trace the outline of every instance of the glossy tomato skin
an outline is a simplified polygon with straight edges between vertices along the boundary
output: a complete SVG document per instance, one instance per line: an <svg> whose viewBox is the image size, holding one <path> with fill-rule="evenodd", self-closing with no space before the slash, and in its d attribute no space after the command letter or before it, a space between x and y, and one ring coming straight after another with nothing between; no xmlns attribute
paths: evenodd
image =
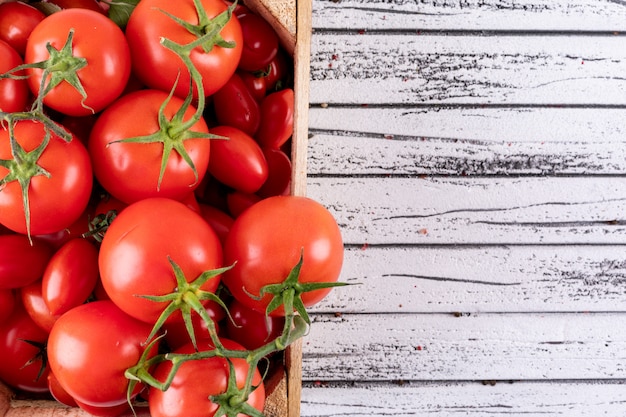
<svg viewBox="0 0 626 417"><path fill-rule="evenodd" d="M165 295L173 292L177 285L168 257L181 268L188 282L193 281L206 271L222 267L222 247L216 234L201 216L183 204L174 200L159 198L150 198L131 204L118 215L109 228L102 242L100 249L99 264L102 283L109 297L126 313L140 320L153 324L167 305L140 297L142 295ZM207 281L202 287L205 291L214 292L219 284L219 276ZM171 319L180 318L180 314Z"/></svg>
<svg viewBox="0 0 626 417"><path fill-rule="evenodd" d="M79 116L89 115L99 112L119 97L126 85L130 75L130 54L127 42L121 29L107 17L96 11L80 8L70 8L52 14L42 21L33 31L28 40L24 61L28 63L40 62L49 58L49 53L46 46L50 43L55 49L60 50L66 42L70 30L74 28L73 49L73 56L85 58L88 64L76 72L88 96L84 101L80 93L67 82L63 82L51 90L44 98L44 104L66 115ZM42 69L27 69L28 81L31 91L36 95L39 90L43 74Z"/></svg>
<svg viewBox="0 0 626 417"><path fill-rule="evenodd" d="M262 198L256 194L250 193L246 193L239 191L235 191L228 193L226 199L227 201L228 211L233 218L239 217L242 213L255 204L262 200Z"/></svg>
<svg viewBox="0 0 626 417"><path fill-rule="evenodd" d="M209 163L209 173L220 182L239 191L247 193L254 193L261 187L268 177L268 166L262 151L254 139L239 129L229 126L221 125L210 130L214 134L228 138L228 140L215 140L212 144L212 153Z"/></svg>
<svg viewBox="0 0 626 417"><path fill-rule="evenodd" d="M226 320L225 331L226 337L239 343L249 350L254 350L279 337L282 333L285 321L284 317L280 317L266 316L265 313L250 309L235 299L229 305L229 311L233 320Z"/></svg>
<svg viewBox="0 0 626 417"><path fill-rule="evenodd" d="M127 138L149 135L159 131L158 110L167 97L167 93L157 90L141 90L122 97L105 110L100 116L91 131L88 148L93 162L94 173L100 184L114 197L126 203L131 203L148 197L165 197L181 200L197 187L204 176L208 165L212 140L205 139L191 139L183 141L185 148L194 164L198 174L197 181L191 166L175 151L171 151L160 187L158 186L163 150L163 143L111 143ZM169 120L181 107L184 101L174 96L166 107L164 113ZM208 128L201 118L190 130L207 134ZM196 110L190 106L185 113L185 121L189 120Z"/></svg>
<svg viewBox="0 0 626 417"><path fill-rule="evenodd" d="M166 15L163 10L194 25L198 25L198 15L192 0L182 0L174 2L170 0L142 0L132 13L126 28L126 35L132 52L133 62L133 69L139 79L149 87L169 92L180 72L180 76L175 94L180 97L187 97L191 78L186 70L180 71L184 64L177 55L160 44L161 36L183 45L193 42L198 38ZM227 48L216 46L207 54L199 47L191 52L191 60L202 76L205 96L211 96L224 85L235 71L240 60L242 48L242 36L241 27L237 19L233 16L220 33L224 40L235 43L235 48ZM213 18L228 9L226 3L220 0L202 0L201 2L209 18ZM193 93L197 98L197 88Z"/></svg>
<svg viewBox="0 0 626 417"><path fill-rule="evenodd" d="M20 112L25 110L30 93L27 82L22 79L12 79L9 78L0 80L0 110L7 113L14 112ZM0 56L3 58L0 61L0 74L5 73L23 63L22 59L18 53L6 42L0 40ZM23 75L23 73L17 73L14 75Z"/></svg>
<svg viewBox="0 0 626 417"><path fill-rule="evenodd" d="M221 394L226 391L229 368L226 358L213 357L208 359L189 361L183 364L176 373L172 384L166 392L151 387L149 394L149 405L151 417L182 417L186 416L203 417L213 417L218 408L208 397ZM265 399L265 390L261 375L258 370L254 370L253 385L258 387L250 395L247 402L259 411L263 410ZM248 366L244 359L231 359L235 367L237 384L239 388L243 387L248 371ZM154 376L159 380L164 380L171 368L171 362L167 361L158 365L154 372ZM198 347L200 351L213 350L213 345L207 340L201 340ZM193 345L188 344L174 351L178 353L190 354L195 351ZM240 345L230 340L222 339L224 346L229 349L244 349ZM207 375L212 375L208 379Z"/></svg>
<svg viewBox="0 0 626 417"><path fill-rule="evenodd" d="M294 117L294 92L292 88L287 88L267 95L261 104L261 122L258 130L254 137L261 146L269 148L278 149L286 143L293 133Z"/></svg>
<svg viewBox="0 0 626 417"><path fill-rule="evenodd" d="M232 225L234 220L229 214L213 206L206 204L200 204L200 213L204 220L209 224L219 237L221 243L224 243Z"/></svg>
<svg viewBox="0 0 626 417"><path fill-rule="evenodd" d="M213 95L213 100L217 122L221 125L225 125L237 128L252 136L255 134L260 124L260 108L258 103L242 79L238 74L234 74L225 85Z"/></svg>
<svg viewBox="0 0 626 417"><path fill-rule="evenodd" d="M16 303L15 294L12 289L0 289L0 323L4 322L12 313Z"/></svg>
<svg viewBox="0 0 626 417"><path fill-rule="evenodd" d="M48 262L53 253L53 249L47 244L43 242L35 241L31 244L25 235L10 233L12 234L0 235L0 289L9 289L23 287L41 278Z"/></svg>
<svg viewBox="0 0 626 417"><path fill-rule="evenodd" d="M30 317L37 325L48 333L50 332L55 322L60 316L51 313L42 296L42 286L40 280L19 289L20 290L21 302Z"/></svg>
<svg viewBox="0 0 626 417"><path fill-rule="evenodd" d="M24 341L26 340L44 345L48 337L48 333L35 324L18 301L11 316L6 320L0 323L0 357L4 359L0 360L0 380L15 388L34 393L43 393L48 391L47 377L48 367L44 365L40 357L41 349ZM38 375L43 366L46 367L39 378Z"/></svg>
<svg viewBox="0 0 626 417"><path fill-rule="evenodd" d="M59 315L85 302L93 291L99 278L98 259L98 249L86 239L80 238L75 238L63 245L52 257L47 266L42 279L42 297L47 307L53 315Z"/></svg>
<svg viewBox="0 0 626 417"><path fill-rule="evenodd" d="M259 15L248 12L249 13L242 13L237 16L242 28L244 46L238 68L247 71L257 71L264 70L275 57L279 48L279 42L277 34L269 23Z"/></svg>
<svg viewBox="0 0 626 417"><path fill-rule="evenodd" d="M280 149L264 148L263 151L265 158L268 164L268 177L264 184L256 193L263 198L280 195L288 195L290 191L291 178L292 172L292 166L291 161L288 155Z"/></svg>
<svg viewBox="0 0 626 417"><path fill-rule="evenodd" d="M262 101L266 94L267 90L266 78L264 76L249 72L239 70L237 73L244 83L249 91L258 103Z"/></svg>
<svg viewBox="0 0 626 417"><path fill-rule="evenodd" d="M48 372L48 388L50 392L54 399L63 404L69 407L77 407L77 403L63 388L58 381L53 372Z"/></svg>
<svg viewBox="0 0 626 417"><path fill-rule="evenodd" d="M238 261L236 265L223 276L223 281L236 299L250 308L264 312L271 298L266 296L257 301L248 295L258 295L264 285L282 283L298 262L303 251L303 261L299 278L299 283L316 282L334 282L338 280L343 261L343 244L340 230L332 214L321 204L309 198L294 196L277 196L264 199L243 212L234 222L224 247L225 262ZM308 307L314 305L327 295L330 289L323 289L302 294L303 304ZM271 313L275 315L285 314L282 308Z"/></svg>
<svg viewBox="0 0 626 417"><path fill-rule="evenodd" d="M0 40L4 41L13 47L22 58L25 52L27 41L32 31L45 17L43 13L34 7L18 0L14 2L8 2L0 4Z"/></svg>
<svg viewBox="0 0 626 417"><path fill-rule="evenodd" d="M95 407L115 407L126 403L126 394L128 381L124 375L125 370L137 363L145 347L144 343L151 332L151 326L132 318L123 312L110 301L96 301L81 305L62 315L55 324L50 333L47 347L50 368L63 388L78 402Z"/></svg>

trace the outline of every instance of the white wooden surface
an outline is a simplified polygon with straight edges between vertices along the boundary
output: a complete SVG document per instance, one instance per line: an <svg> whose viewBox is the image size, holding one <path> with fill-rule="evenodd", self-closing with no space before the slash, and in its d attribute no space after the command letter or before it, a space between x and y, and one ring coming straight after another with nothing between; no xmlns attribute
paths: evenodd
<svg viewBox="0 0 626 417"><path fill-rule="evenodd" d="M327 206L339 220L347 247L342 280L359 285L336 290L313 312L314 324L304 343L302 413L303 417L350 416L626 416L626 57L626 0L314 0L307 193Z"/></svg>

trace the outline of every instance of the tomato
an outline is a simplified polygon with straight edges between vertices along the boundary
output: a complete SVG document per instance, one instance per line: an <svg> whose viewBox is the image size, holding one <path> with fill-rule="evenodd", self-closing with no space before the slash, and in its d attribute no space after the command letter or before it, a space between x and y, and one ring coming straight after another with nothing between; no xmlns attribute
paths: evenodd
<svg viewBox="0 0 626 417"><path fill-rule="evenodd" d="M190 336L183 321L173 321L164 325L165 337L164 337L169 350L175 350L191 342ZM214 323L216 331L220 332L219 323L226 315L225 310L217 303L212 301L206 304L205 309ZM210 338L208 327L200 315L193 313L191 317L195 335L197 339L206 339Z"/></svg>
<svg viewBox="0 0 626 417"><path fill-rule="evenodd" d="M139 79L150 87L167 91L171 90L176 78L180 75L175 94L184 98L189 94L190 77L178 55L161 45L160 39L164 37L180 45L186 45L196 40L213 27L208 21L200 22L193 0L180 0L175 2L168 0L142 0L132 12L126 28L126 34L132 53L133 69ZM191 51L190 59L202 76L202 83L205 96L210 96L221 88L234 73L240 60L243 43L241 28L238 20L232 16L218 34L227 42L234 42L234 47L230 48L215 45L207 52L200 46ZM221 0L202 0L201 3L208 18L212 19L226 11L228 6ZM175 21L166 12L197 27L198 35L191 32ZM197 97L197 88L193 92Z"/></svg>
<svg viewBox="0 0 626 417"><path fill-rule="evenodd" d="M167 97L167 93L156 90L142 90L127 95L116 101L101 114L91 132L88 147L93 163L94 173L100 184L114 197L124 202L129 203L151 197L166 197L179 200L185 197L199 185L207 170L212 140L188 138L189 132L173 133L168 129L172 137L162 131L158 120L159 109ZM184 103L180 98L173 97L165 107L164 115L169 121ZM165 136L159 136L159 141L148 143L116 142L123 139L151 135L159 131ZM192 132L208 133L208 128L201 117L191 128ZM161 180L161 164L164 157L164 142L173 150L166 159L167 163ZM174 146L184 146L184 150L192 161L197 174L197 179L193 169ZM189 107L185 113L184 121L190 120L195 112L194 107Z"/></svg>
<svg viewBox="0 0 626 417"><path fill-rule="evenodd" d="M204 219L212 228L218 236L222 244L224 243L234 220L229 214L213 206L206 204L200 204L200 213Z"/></svg>
<svg viewBox="0 0 626 417"><path fill-rule="evenodd" d="M271 148L278 149L290 138L293 133L294 115L294 91L290 87L267 95L261 104L261 122L258 130L254 137L261 146Z"/></svg>
<svg viewBox="0 0 626 417"><path fill-rule="evenodd" d="M188 361L181 365L175 375L171 385L165 392L151 386L149 393L149 405L151 417L181 417L185 416L204 417L213 417L219 407L210 400L211 396L222 394L226 391L230 372L228 363L225 358L214 357L206 359ZM265 391L261 374L255 368L252 383L255 387L246 402L258 410L262 412L265 401ZM248 372L248 365L244 359L231 359L235 369L237 386L241 389L244 385ZM158 365L154 372L154 377L161 381L165 379L171 368L171 362L167 361ZM193 345L188 344L175 351L175 353L191 354L195 351ZM198 346L200 351L215 349L208 340L203 340ZM240 345L232 341L223 339L224 346L230 349L243 349Z"/></svg>
<svg viewBox="0 0 626 417"><path fill-rule="evenodd" d="M240 129L252 137L257 130L260 124L260 107L256 100L246 85L238 74L234 74L225 85L213 95L213 100L217 122L222 125L226 125Z"/></svg>
<svg viewBox="0 0 626 417"><path fill-rule="evenodd" d="M261 188L256 193L263 198L279 195L285 195L289 194L291 181L292 169L291 161L288 155L280 149L264 148L263 151L265 158L268 164L268 178Z"/></svg>
<svg viewBox="0 0 626 417"><path fill-rule="evenodd" d="M94 406L83 403L76 401L78 407L88 413L88 415L98 417L116 417L121 416L127 412L131 413L130 412L130 405L127 403L125 403L113 406L104 407Z"/></svg>
<svg viewBox="0 0 626 417"><path fill-rule="evenodd" d="M282 333L285 321L283 317L276 317L266 316L265 313L250 309L235 299L229 305L229 311L233 320L226 320L226 336L231 339L239 343L249 350L253 350L279 337Z"/></svg>
<svg viewBox="0 0 626 417"><path fill-rule="evenodd" d="M98 263L98 251L92 243L82 238L75 238L63 245L52 257L47 266L42 279L42 296L45 303L53 315L59 315L85 302L93 291L99 278Z"/></svg>
<svg viewBox="0 0 626 417"><path fill-rule="evenodd" d="M18 302L11 316L5 321L0 322L0 368L0 380L15 388L34 393L43 393L48 391L47 377L48 369L44 360L44 346L49 334L35 324L19 302Z"/></svg>
<svg viewBox="0 0 626 417"><path fill-rule="evenodd" d="M42 296L42 289L41 279L20 289L21 302L31 319L42 329L49 333L51 330L54 324L60 316L51 313Z"/></svg>
<svg viewBox="0 0 626 417"><path fill-rule="evenodd" d="M84 234L88 234L90 231L90 223L93 219L93 209L88 205L86 209L82 213L77 220L67 227L56 232L42 235L37 235L32 238L38 241L43 241L47 243L55 249L58 249L70 240L77 238L81 238ZM90 237L88 237L89 240L94 240Z"/></svg>
<svg viewBox="0 0 626 417"><path fill-rule="evenodd" d="M84 89L86 97L82 96L80 92L66 81L62 81L51 89L44 97L43 102L51 108L65 114L75 116L89 115L99 112L115 100L124 90L130 75L130 54L127 42L121 29L107 17L100 13L80 8L71 8L54 13L43 20L32 32L28 40L24 61L29 64L50 59L48 44L58 51L64 50L70 31L74 30L71 46L72 57L83 59L87 66L82 67L76 64L74 59L65 59L73 70L63 70L73 72ZM31 90L36 96L39 91L43 75L43 69L27 69L28 81Z"/></svg>
<svg viewBox="0 0 626 417"><path fill-rule="evenodd" d="M211 175L222 183L239 191L247 193L255 193L266 181L268 174L267 162L261 149L252 137L239 129L229 126L217 126L210 131L214 134L225 137L229 140L215 140L212 144L212 152L208 169Z"/></svg>
<svg viewBox="0 0 626 417"><path fill-rule="evenodd" d="M263 77L265 78L267 91L268 93L281 90L289 86L291 80L289 78L291 74L290 68L292 68L291 58L287 55L283 49L279 49L273 60L269 64L267 70L263 72Z"/></svg>
<svg viewBox="0 0 626 417"><path fill-rule="evenodd" d="M102 14L104 14L104 10L100 4L95 0L47 0L47 2L54 4L58 6L63 9L79 8L92 10Z"/></svg>
<svg viewBox="0 0 626 417"><path fill-rule="evenodd" d="M11 233L13 234L0 235L0 289L5 289L18 288L29 284L41 278L48 262L53 253L53 249L47 244L43 242L35 241L31 244L26 236L19 234Z"/></svg>
<svg viewBox="0 0 626 417"><path fill-rule="evenodd" d="M110 301L95 301L78 306L62 315L55 324L50 333L47 348L50 368L63 388L78 402L97 407L115 407L126 403L128 380L124 375L125 370L138 362L145 348L144 344L151 331L151 326L127 315ZM134 393L135 395L142 388L140 383Z"/></svg>
<svg viewBox="0 0 626 417"><path fill-rule="evenodd" d="M12 46L20 56L24 56L27 40L33 29L46 17L43 13L34 7L19 1L7 2L0 4L0 39Z"/></svg>
<svg viewBox="0 0 626 417"><path fill-rule="evenodd" d="M5 79L0 79L0 111L8 113L13 112L20 112L25 110L30 93L28 89L28 85L26 81L22 79L15 79L7 78ZM0 56L2 56L2 60L0 60L0 74L7 72L17 66L23 64L22 59L18 53L6 42L0 40ZM14 75L22 75L20 71Z"/></svg>
<svg viewBox="0 0 626 417"><path fill-rule="evenodd" d="M193 281L206 271L222 267L222 249L218 237L202 217L183 204L174 200L159 198L150 198L131 204L118 215L107 231L101 244L99 262L102 283L109 297L126 313L144 322L155 323L167 304L163 302L156 302L140 296L147 295L154 296L172 293L178 286L170 259L179 266L188 282ZM214 277L201 286L204 291L213 292L217 289L220 277Z"/></svg>
<svg viewBox="0 0 626 417"><path fill-rule="evenodd" d="M15 299L15 295L12 289L0 289L0 323L6 320L12 313L15 306L16 301Z"/></svg>
<svg viewBox="0 0 626 417"><path fill-rule="evenodd" d="M279 47L279 42L278 37L272 26L260 16L252 13L240 13L237 17L241 25L244 45L238 68L247 71L257 71L265 69L277 54Z"/></svg>
<svg viewBox="0 0 626 417"><path fill-rule="evenodd" d="M257 75L256 74L244 71L238 71L237 73L240 77L252 95L259 104L262 101L266 94L267 90L266 77Z"/></svg>
<svg viewBox="0 0 626 417"><path fill-rule="evenodd" d="M22 161L18 165L12 154L8 131L4 129L0 130L0 160L14 160L17 166L12 174L4 167L0 167L0 181L9 181L0 191L0 223L19 233L37 235L57 232L69 226L76 221L86 208L89 201L93 180L89 156L84 146L77 140L65 141L53 133L44 149L40 149L46 135L44 126L37 122L26 120L15 123L14 130L16 141L22 149L19 156ZM12 176L23 175L25 170L35 171L29 182L28 191L30 215L30 224L27 224L20 184Z"/></svg>
<svg viewBox="0 0 626 417"><path fill-rule="evenodd" d="M263 199L256 194L246 193L238 191L235 191L228 194L227 197L228 211L233 218L236 218L242 213L250 207Z"/></svg>
<svg viewBox="0 0 626 417"><path fill-rule="evenodd" d="M321 204L309 198L294 196L277 196L267 198L255 204L236 218L224 246L224 258L227 263L237 262L235 266L223 275L223 281L236 299L250 308L264 312L272 298L268 293L258 301L249 295L258 296L262 287L283 282L298 263L301 256L303 260L298 280L301 284L313 282L333 283L338 280L343 260L343 244L340 230L332 214ZM304 292L301 296L304 306L309 307L317 303L330 292L330 287L309 292ZM284 314L284 309L280 308L271 313L275 315Z"/></svg>

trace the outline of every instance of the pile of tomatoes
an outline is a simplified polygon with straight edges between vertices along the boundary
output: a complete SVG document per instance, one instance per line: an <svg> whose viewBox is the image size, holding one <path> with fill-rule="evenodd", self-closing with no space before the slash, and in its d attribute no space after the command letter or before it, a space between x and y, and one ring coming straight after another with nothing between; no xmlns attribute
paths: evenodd
<svg viewBox="0 0 626 417"><path fill-rule="evenodd" d="M265 399L263 380L267 360L305 333L310 322L306 309L323 299L337 283L343 260L343 246L339 227L329 211L309 198L290 195L291 171L290 150L294 112L292 64L272 27L244 5L220 0L53 0L33 2L0 2L0 298L0 380L21 393L50 396L69 407L79 407L96 416L118 416L141 404L153 416L261 416Z"/></svg>

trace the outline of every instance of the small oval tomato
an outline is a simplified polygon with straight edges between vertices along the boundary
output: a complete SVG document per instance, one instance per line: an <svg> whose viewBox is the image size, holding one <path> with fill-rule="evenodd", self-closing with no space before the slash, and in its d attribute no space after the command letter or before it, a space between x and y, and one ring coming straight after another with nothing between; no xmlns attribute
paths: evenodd
<svg viewBox="0 0 626 417"><path fill-rule="evenodd" d="M221 243L224 243L234 219L225 212L213 206L206 204L200 204L200 213L204 220L209 224L219 237Z"/></svg>
<svg viewBox="0 0 626 417"><path fill-rule="evenodd" d="M45 17L43 13L34 7L18 0L13 2L5 2L0 5L0 39L12 46L22 58L24 55L28 38L33 30Z"/></svg>
<svg viewBox="0 0 626 417"><path fill-rule="evenodd" d="M16 301L15 299L15 295L12 289L0 289L0 323L7 319L12 313L15 306Z"/></svg>
<svg viewBox="0 0 626 417"><path fill-rule="evenodd" d="M266 79L264 76L260 76L256 74L245 71L238 71L237 73L240 77L252 95L259 104L267 94L267 88Z"/></svg>
<svg viewBox="0 0 626 417"><path fill-rule="evenodd" d="M233 320L226 320L225 333L227 337L239 343L249 350L254 350L279 337L282 333L285 321L284 317L278 317L266 316L265 313L254 310L247 307L234 298L229 305L229 311Z"/></svg>
<svg viewBox="0 0 626 417"><path fill-rule="evenodd" d="M285 195L289 194L291 181L292 169L291 161L288 155L280 149L264 148L263 151L265 157L268 164L268 178L261 188L256 193L263 198L279 195Z"/></svg>
<svg viewBox="0 0 626 417"><path fill-rule="evenodd" d="M16 112L20 112L25 110L30 93L26 80L22 79L16 79L6 78L0 80L0 111L7 113ZM0 56L2 56L2 60L0 60L0 74L7 72L15 67L22 64L22 59L16 51L8 44L0 39ZM14 75L23 75L20 71Z"/></svg>
<svg viewBox="0 0 626 417"><path fill-rule="evenodd" d="M220 125L225 125L237 128L252 136L255 134L260 124L260 110L259 105L238 74L234 74L225 85L213 95L214 108L217 121Z"/></svg>
<svg viewBox="0 0 626 417"><path fill-rule="evenodd" d="M66 243L71 240L77 238L82 238L83 235L90 233L90 223L93 219L92 208L88 206L79 217L77 220L67 227L56 232L42 235L37 235L33 237L34 240L46 242L52 247L57 250ZM93 240L92 236L87 239Z"/></svg>
<svg viewBox="0 0 626 417"><path fill-rule="evenodd" d="M237 16L241 25L244 43L241 57L238 68L247 71L257 71L265 69L269 63L273 60L277 53L279 48L279 42L278 37L272 26L264 19L260 16L252 13L242 13Z"/></svg>
<svg viewBox="0 0 626 417"><path fill-rule="evenodd" d="M250 207L262 200L262 198L256 194L240 192L241 191L236 191L228 193L227 198L228 211L232 217L236 219L238 217L246 210Z"/></svg>
<svg viewBox="0 0 626 417"><path fill-rule="evenodd" d="M283 89L289 87L291 83L289 78L291 74L290 68L293 68L290 57L285 52L283 49L279 49L278 53L270 63L267 70L263 74L264 79L265 77L267 91L268 93L278 91Z"/></svg>
<svg viewBox="0 0 626 417"><path fill-rule="evenodd" d="M42 296L42 289L41 279L20 289L21 302L31 319L42 329L49 333L51 330L54 324L60 316L51 313Z"/></svg>
<svg viewBox="0 0 626 417"><path fill-rule="evenodd" d="M47 244L43 242L35 241L31 244L25 235L11 233L13 234L0 235L0 289L9 289L22 287L31 283L41 278L48 262L53 253L53 249Z"/></svg>
<svg viewBox="0 0 626 417"><path fill-rule="evenodd" d="M50 393L54 399L63 404L69 407L76 407L78 406L76 402L59 383L53 372L48 372L48 386Z"/></svg>
<svg viewBox="0 0 626 417"><path fill-rule="evenodd" d="M269 148L278 149L290 138L293 133L294 115L294 91L290 87L267 95L261 104L261 122L258 130L254 137L261 146Z"/></svg>
<svg viewBox="0 0 626 417"><path fill-rule="evenodd" d="M85 302L93 291L99 278L98 261L98 251L92 243L82 238L75 238L63 245L52 257L47 266L42 279L42 296L45 303L53 315L59 315Z"/></svg>
<svg viewBox="0 0 626 417"><path fill-rule="evenodd" d="M227 140L219 139L214 140L212 144L212 150L208 169L211 175L222 183L239 191L247 193L255 193L266 181L268 174L267 162L261 149L254 139L239 129L229 126L217 126L210 131L214 134L228 138Z"/></svg>
<svg viewBox="0 0 626 417"><path fill-rule="evenodd" d="M54 13L44 19L32 32L28 40L24 61L28 64L48 60L51 56L48 44L56 51L64 51L70 31L74 31L71 43L71 58L65 60L74 71L75 75L84 89L85 97L66 80L53 87L44 97L43 102L51 108L67 115L77 116L94 114L102 110L120 96L126 85L130 74L130 52L123 32L112 20L100 13L81 8L71 8ZM27 69L28 81L31 90L36 96L40 88L43 76L43 69ZM76 58L83 60L82 64L76 62Z"/></svg>
<svg viewBox="0 0 626 417"><path fill-rule="evenodd" d="M219 406L211 401L211 397L224 393L226 389L230 372L228 363L225 358L213 357L206 359L188 361L181 365L177 371L170 387L164 391L154 388L150 388L149 395L149 405L151 417L181 417L185 416L206 417L213 417ZM265 401L265 389L260 372L256 368L252 377L252 384L255 388L249 396L246 402L262 412ZM236 358L231 360L235 369L237 387L242 389L249 371L249 367L245 360ZM165 361L158 365L153 374L156 379L163 381L171 370L172 365L170 361ZM212 343L206 339L197 343L200 351L210 350L214 349ZM188 344L174 351L177 353L188 354L196 352L192 344ZM241 345L223 338L222 342L227 349L244 349Z"/></svg>
<svg viewBox="0 0 626 417"><path fill-rule="evenodd" d="M126 403L128 380L123 373L138 362L146 346L144 344L151 331L151 326L127 315L110 301L95 301L78 306L62 315L55 324L49 336L47 349L50 368L63 388L78 402L97 407L115 407ZM133 395L138 393L143 386L139 383Z"/></svg>

